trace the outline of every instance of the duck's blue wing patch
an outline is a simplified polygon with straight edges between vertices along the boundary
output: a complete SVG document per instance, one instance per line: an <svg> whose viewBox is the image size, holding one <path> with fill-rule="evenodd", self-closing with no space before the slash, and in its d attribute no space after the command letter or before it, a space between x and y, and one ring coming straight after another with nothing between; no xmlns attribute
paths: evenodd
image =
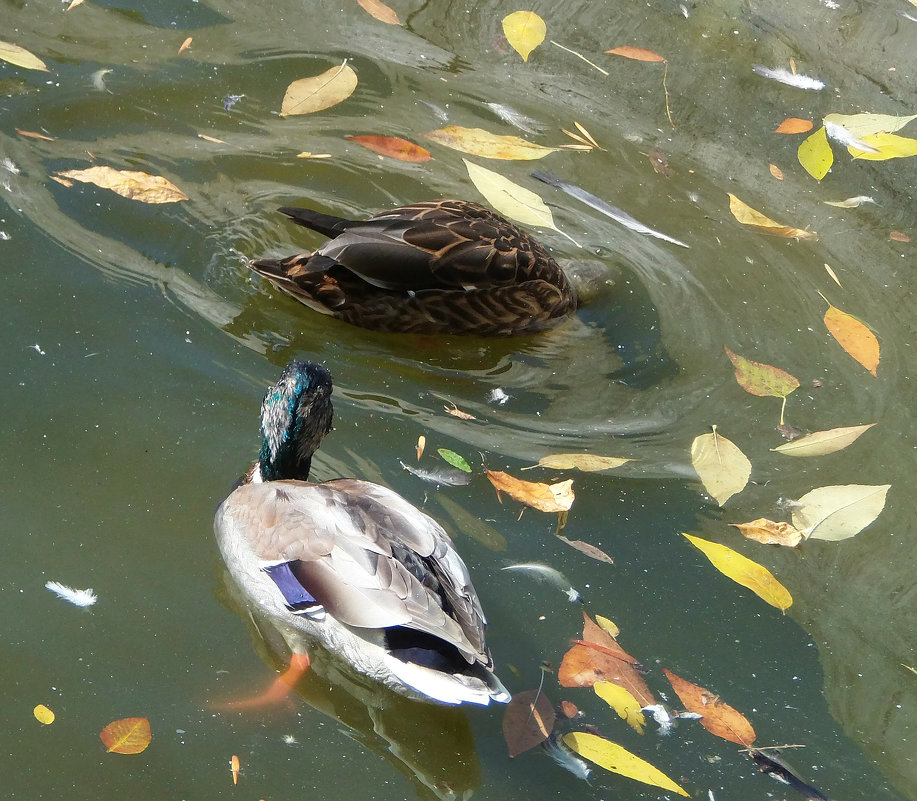
<svg viewBox="0 0 917 801"><path fill-rule="evenodd" d="M290 610L296 613L302 613L312 616L321 615L324 611L323 606L305 589L296 576L293 571L291 562L285 562L263 568L281 592Z"/></svg>

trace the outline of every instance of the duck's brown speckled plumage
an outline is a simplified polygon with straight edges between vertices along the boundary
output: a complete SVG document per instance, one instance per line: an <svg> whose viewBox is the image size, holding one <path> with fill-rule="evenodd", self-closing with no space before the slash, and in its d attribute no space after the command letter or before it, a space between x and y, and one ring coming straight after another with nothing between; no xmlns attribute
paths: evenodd
<svg viewBox="0 0 917 801"><path fill-rule="evenodd" d="M480 205L460 200L425 201L375 215L364 221L353 221L298 208L280 209L295 222L332 238L314 253L297 255L284 260L256 259L250 267L287 293L316 310L365 328L391 332L474 334L494 337L527 334L550 328L569 316L576 309L576 292L557 263L537 241L516 226Z"/></svg>

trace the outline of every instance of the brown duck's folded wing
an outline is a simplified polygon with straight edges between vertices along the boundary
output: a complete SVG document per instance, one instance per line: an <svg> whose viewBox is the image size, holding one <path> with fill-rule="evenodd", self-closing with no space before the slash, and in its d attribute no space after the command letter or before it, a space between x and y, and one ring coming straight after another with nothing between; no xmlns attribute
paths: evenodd
<svg viewBox="0 0 917 801"><path fill-rule="evenodd" d="M377 485L353 479L342 479L321 484L287 481L240 486L225 502L220 512L223 526L232 525L245 537L256 556L267 563L287 561L304 587L335 619L354 627L379 628L401 625L434 635L454 645L469 662L490 662L484 641L484 616L465 567L446 534L437 523L395 493ZM435 590L438 584L445 602Z"/></svg>

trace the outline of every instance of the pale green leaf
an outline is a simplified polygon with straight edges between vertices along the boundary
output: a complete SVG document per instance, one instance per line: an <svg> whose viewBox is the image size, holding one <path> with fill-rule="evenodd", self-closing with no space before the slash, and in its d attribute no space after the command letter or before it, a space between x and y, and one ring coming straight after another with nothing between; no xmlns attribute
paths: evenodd
<svg viewBox="0 0 917 801"><path fill-rule="evenodd" d="M738 447L725 437L714 432L696 437L692 444L691 451L692 464L707 491L721 507L730 497L742 490L747 484L751 471L751 463Z"/></svg>
<svg viewBox="0 0 917 801"><path fill-rule="evenodd" d="M436 451L442 459L451 465L467 473L471 473L472 469L466 460L459 454L451 450L443 448L441 448Z"/></svg>
<svg viewBox="0 0 917 801"><path fill-rule="evenodd" d="M39 58L27 50L15 44L3 41L0 41L0 59L14 65L28 69L43 71L49 71L45 63Z"/></svg>
<svg viewBox="0 0 917 801"><path fill-rule="evenodd" d="M825 116L824 121L842 126L856 138L873 134L896 132L913 120L917 119L917 115L901 116L867 113L847 115L833 113Z"/></svg>
<svg viewBox="0 0 917 801"><path fill-rule="evenodd" d="M811 491L798 500L792 514L793 524L810 538L832 541L840 541L854 536L874 521L884 508L887 492L891 485L860 485L853 484L820 487Z"/></svg>
<svg viewBox="0 0 917 801"><path fill-rule="evenodd" d="M808 435L784 444L770 450L788 455L801 457L823 455L838 451L847 447L866 431L876 424L875 423L849 427L841 427L828 430L814 432Z"/></svg>

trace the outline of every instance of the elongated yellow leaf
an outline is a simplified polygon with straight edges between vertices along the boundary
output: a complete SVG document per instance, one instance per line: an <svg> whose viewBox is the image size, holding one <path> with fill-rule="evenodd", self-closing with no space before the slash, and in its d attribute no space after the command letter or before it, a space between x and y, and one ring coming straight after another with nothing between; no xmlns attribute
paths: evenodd
<svg viewBox="0 0 917 801"><path fill-rule="evenodd" d="M798 388L800 382L795 377L781 369L765 363L757 362L735 353L724 345L725 352L735 367L735 377L740 386L751 394L758 396L772 396L784 398Z"/></svg>
<svg viewBox="0 0 917 801"><path fill-rule="evenodd" d="M506 16L502 21L502 27L508 43L522 56L523 60L527 61L528 57L533 50L543 42L546 36L546 25L543 19L536 13L529 11L516 11Z"/></svg>
<svg viewBox="0 0 917 801"><path fill-rule="evenodd" d="M449 126L423 134L425 138L456 150L480 157L505 160L535 160L557 151L558 148L542 146L516 136L495 134L480 128L468 128L460 126Z"/></svg>
<svg viewBox="0 0 917 801"><path fill-rule="evenodd" d="M824 316L824 322L830 333L847 353L876 377L880 358L880 346L876 337L866 325L852 316L830 304Z"/></svg>
<svg viewBox="0 0 917 801"><path fill-rule="evenodd" d="M690 796L687 792L666 775L649 763L638 757L617 744L593 734L582 732L571 732L563 737L564 744L584 758L610 771L644 783L656 786L685 797Z"/></svg>
<svg viewBox="0 0 917 801"><path fill-rule="evenodd" d="M741 554L723 545L684 533L682 534L709 559L716 569L732 580L749 589L769 604L784 611L792 605L793 599L789 592L766 568Z"/></svg>
<svg viewBox="0 0 917 801"><path fill-rule="evenodd" d="M45 63L39 58L27 50L15 44L4 41L0 41L0 59L14 65L28 69L43 71L49 71Z"/></svg>
<svg viewBox="0 0 917 801"><path fill-rule="evenodd" d="M846 115L833 113L825 116L824 121L842 126L856 138L881 133L889 133L899 130L913 120L917 119L917 115L903 116L898 116L882 114L865 113Z"/></svg>
<svg viewBox="0 0 917 801"><path fill-rule="evenodd" d="M538 461L538 466L561 470L568 469L577 469L588 472L598 471L617 468L632 460L627 458L605 456L583 453L559 453L543 457Z"/></svg>
<svg viewBox="0 0 917 801"><path fill-rule="evenodd" d="M296 80L287 87L281 106L280 116L301 115L320 111L336 105L349 97L355 91L358 81L357 76L353 69L347 65L345 61L341 66L333 67L318 75Z"/></svg>
<svg viewBox="0 0 917 801"><path fill-rule="evenodd" d="M33 712L34 717L42 724L49 725L55 721L55 713L49 708L42 704L40 704L34 707Z"/></svg>
<svg viewBox="0 0 917 801"><path fill-rule="evenodd" d="M809 174L819 181L823 179L833 165L834 155L827 137L826 129L822 126L802 142L797 151L797 157L800 163Z"/></svg>
<svg viewBox="0 0 917 801"><path fill-rule="evenodd" d="M888 133L880 133L866 135L859 137L859 141L874 147L876 151L864 151L849 145L847 150L854 158L866 160L873 160L877 161L908 157L917 155L917 140Z"/></svg>
<svg viewBox="0 0 917 801"><path fill-rule="evenodd" d="M810 240L818 240L816 232L808 231L791 226L786 226L771 219L749 206L732 193L728 193L730 201L730 210L734 216L740 223L763 230L775 235L790 238Z"/></svg>
<svg viewBox="0 0 917 801"><path fill-rule="evenodd" d="M824 455L841 450L849 446L866 431L876 424L872 423L863 425L847 427L841 427L828 430L815 432L772 449L777 452L798 457Z"/></svg>
<svg viewBox="0 0 917 801"><path fill-rule="evenodd" d="M820 487L809 492L799 499L792 513L793 524L809 538L833 541L840 541L854 536L874 521L884 508L887 493L891 485L862 485L853 484Z"/></svg>
<svg viewBox="0 0 917 801"><path fill-rule="evenodd" d="M641 705L627 689L609 681L597 681L593 686L595 693L619 714L618 715L640 734L644 733L646 723L645 718L641 710Z"/></svg>
<svg viewBox="0 0 917 801"><path fill-rule="evenodd" d="M167 179L140 171L118 170L108 166L96 166L85 169L64 171L56 173L57 177L88 183L110 190L126 198L150 204L159 204L185 201L189 199L187 195Z"/></svg>
<svg viewBox="0 0 917 801"><path fill-rule="evenodd" d="M499 174L463 159L471 179L475 186L495 209L506 216L525 224L549 228L557 230L551 211L537 194L513 182Z"/></svg>
<svg viewBox="0 0 917 801"><path fill-rule="evenodd" d="M691 451L692 463L708 493L722 506L727 500L746 486L751 473L751 463L738 447L728 439L714 432L696 437L692 444Z"/></svg>

